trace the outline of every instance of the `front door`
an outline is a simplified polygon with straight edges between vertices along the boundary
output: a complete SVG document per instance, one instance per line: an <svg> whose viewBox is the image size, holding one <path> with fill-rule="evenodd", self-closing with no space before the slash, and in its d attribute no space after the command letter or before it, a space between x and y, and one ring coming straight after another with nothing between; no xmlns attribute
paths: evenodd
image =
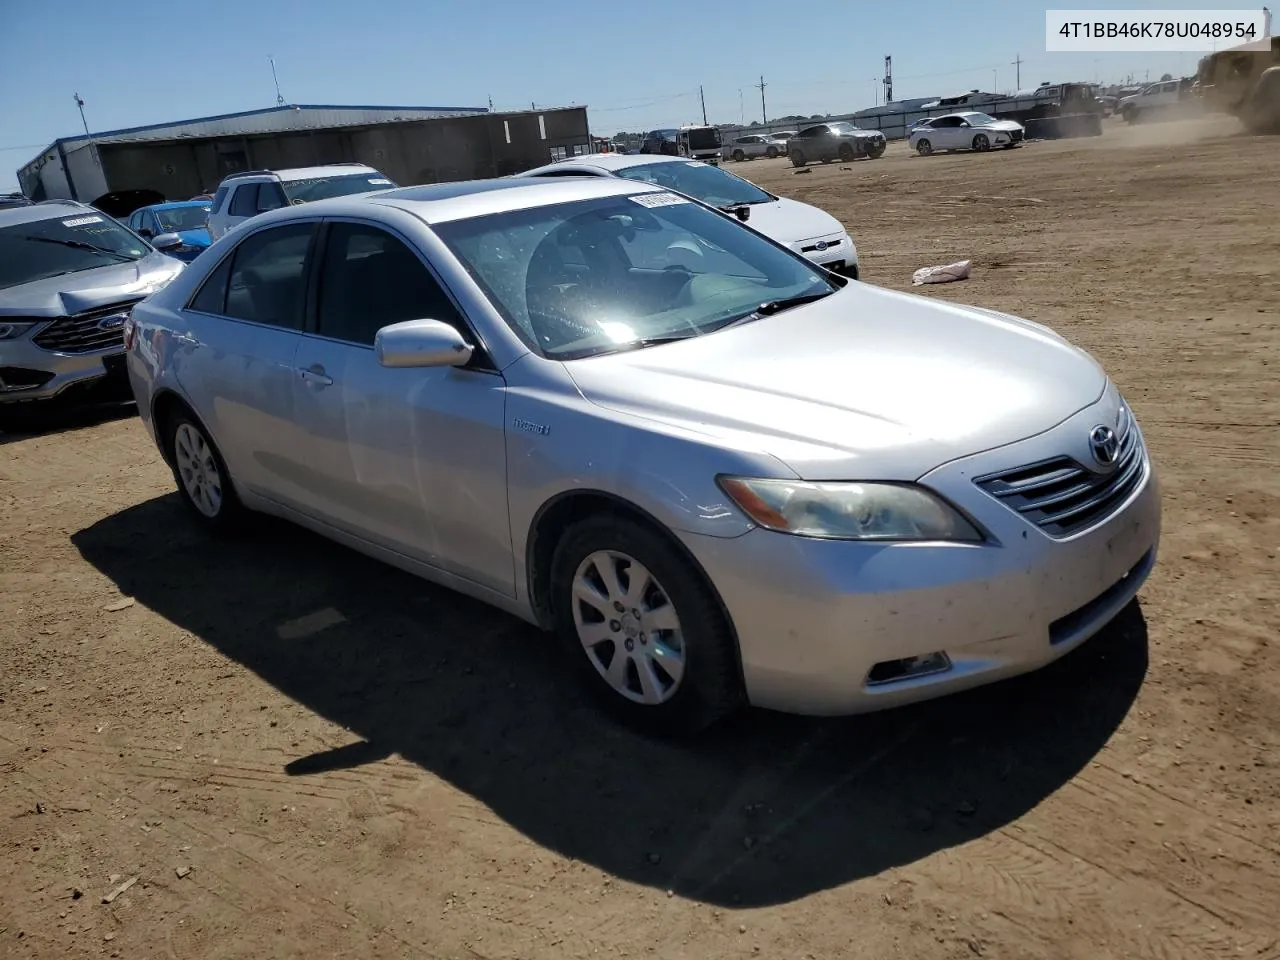
<svg viewBox="0 0 1280 960"><path fill-rule="evenodd" d="M405 320L432 319L456 324L473 341L457 309L427 267L405 240L372 223L328 221L321 260L313 330L300 337L295 386L299 423L308 433L306 465L307 511L338 528L503 593L514 595L514 574L507 506L504 426L505 382L499 373L481 368L384 368L377 361L372 344L379 328Z"/></svg>

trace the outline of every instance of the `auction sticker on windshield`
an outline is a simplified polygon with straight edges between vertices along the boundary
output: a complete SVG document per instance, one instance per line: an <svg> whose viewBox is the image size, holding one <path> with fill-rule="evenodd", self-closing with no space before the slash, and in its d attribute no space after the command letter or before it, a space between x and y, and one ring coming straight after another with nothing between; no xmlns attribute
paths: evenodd
<svg viewBox="0 0 1280 960"><path fill-rule="evenodd" d="M87 216L61 221L62 226L67 227L77 227L102 222L102 218L98 216Z"/></svg>
<svg viewBox="0 0 1280 960"><path fill-rule="evenodd" d="M687 199L671 193L654 193L652 194L645 194L629 197L630 200L648 208L654 208L689 203Z"/></svg>

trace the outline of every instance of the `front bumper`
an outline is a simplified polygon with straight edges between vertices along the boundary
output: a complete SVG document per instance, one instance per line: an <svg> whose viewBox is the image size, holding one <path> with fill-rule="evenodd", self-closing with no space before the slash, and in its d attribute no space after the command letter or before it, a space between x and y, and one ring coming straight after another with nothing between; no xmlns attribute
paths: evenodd
<svg viewBox="0 0 1280 960"><path fill-rule="evenodd" d="M0 342L0 403L53 399L72 389L99 385L95 382L107 378L123 380L125 375L123 343L105 349L81 353L64 353L47 350L33 343L30 333L16 340Z"/></svg>
<svg viewBox="0 0 1280 960"><path fill-rule="evenodd" d="M853 240L846 231L794 242L788 244L791 248L819 266L849 275L856 275L859 266L857 250Z"/></svg>
<svg viewBox="0 0 1280 960"><path fill-rule="evenodd" d="M986 471L1035 461L1040 451L1098 421L1092 408L1037 438L944 466L920 480L962 508L990 532L995 542L987 544L878 544L807 539L756 529L736 539L681 535L721 595L737 632L748 698L754 705L795 713L822 715L861 713L929 699L1039 669L1078 646L1112 620L1135 595L1155 564L1162 519L1157 479L1144 451L1144 477L1122 505L1096 526L1070 538L1055 539L976 487L972 479ZM942 653L950 663L940 671L881 682L884 664Z"/></svg>

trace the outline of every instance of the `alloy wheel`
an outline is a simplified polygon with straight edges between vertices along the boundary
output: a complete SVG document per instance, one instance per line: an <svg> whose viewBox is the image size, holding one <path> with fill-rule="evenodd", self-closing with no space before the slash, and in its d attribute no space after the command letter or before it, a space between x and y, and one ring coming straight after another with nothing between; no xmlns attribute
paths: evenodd
<svg viewBox="0 0 1280 960"><path fill-rule="evenodd" d="M188 498L200 513L210 519L216 518L222 507L222 478L211 448L201 433L189 423L182 422L177 428L174 438L174 453L179 475Z"/></svg>

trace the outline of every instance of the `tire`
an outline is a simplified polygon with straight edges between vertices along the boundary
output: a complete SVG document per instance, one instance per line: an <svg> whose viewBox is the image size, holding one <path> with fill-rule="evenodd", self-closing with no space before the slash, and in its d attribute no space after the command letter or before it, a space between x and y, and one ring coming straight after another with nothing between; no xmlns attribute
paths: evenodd
<svg viewBox="0 0 1280 960"><path fill-rule="evenodd" d="M856 154L852 146L846 143L839 146L838 155L841 162L850 162L855 159Z"/></svg>
<svg viewBox="0 0 1280 960"><path fill-rule="evenodd" d="M789 153L790 160L794 168L795 167L801 167L805 166L807 162L802 152L798 150L794 150Z"/></svg>
<svg viewBox="0 0 1280 960"><path fill-rule="evenodd" d="M972 142L972 149L979 152L984 152L990 150L990 142L988 137L984 134L979 133L974 136Z"/></svg>
<svg viewBox="0 0 1280 960"><path fill-rule="evenodd" d="M550 598L557 634L590 690L623 722L647 733L665 736L694 735L735 711L745 702L736 641L717 599L699 568L655 530L625 517L603 514L579 521L566 530L553 555ZM627 595L638 586L627 577L637 564L644 569L650 589L642 593ZM663 650L670 668L659 666L654 650ZM605 586L610 567L614 588ZM583 598L593 592L599 602ZM633 618L632 609L641 611L641 618Z"/></svg>
<svg viewBox="0 0 1280 960"><path fill-rule="evenodd" d="M774 159L778 157L779 153L776 147L771 146L767 148L766 155L767 159Z"/></svg>
<svg viewBox="0 0 1280 960"><path fill-rule="evenodd" d="M1126 105L1122 112L1122 117L1125 122L1129 124L1133 124L1137 122L1138 112L1135 108L1130 105Z"/></svg>
<svg viewBox="0 0 1280 960"><path fill-rule="evenodd" d="M13 401L0 404L0 433L31 433L39 430L43 422L41 415L46 411L34 401Z"/></svg>
<svg viewBox="0 0 1280 960"><path fill-rule="evenodd" d="M930 141L926 138L922 138L917 143L916 147L918 155L923 156L930 156L933 152L933 147Z"/></svg>
<svg viewBox="0 0 1280 960"><path fill-rule="evenodd" d="M741 149L733 151L732 158L735 162L742 162L746 159L745 154Z"/></svg>
<svg viewBox="0 0 1280 960"><path fill-rule="evenodd" d="M875 160L881 158L884 154L887 148L887 144L883 144L873 149L869 154L869 159Z"/></svg>
<svg viewBox="0 0 1280 960"><path fill-rule="evenodd" d="M165 451L182 500L201 525L215 532L228 532L238 526L245 512L235 492L233 483L221 454L203 426L186 410L180 409L167 416L164 428Z"/></svg>

